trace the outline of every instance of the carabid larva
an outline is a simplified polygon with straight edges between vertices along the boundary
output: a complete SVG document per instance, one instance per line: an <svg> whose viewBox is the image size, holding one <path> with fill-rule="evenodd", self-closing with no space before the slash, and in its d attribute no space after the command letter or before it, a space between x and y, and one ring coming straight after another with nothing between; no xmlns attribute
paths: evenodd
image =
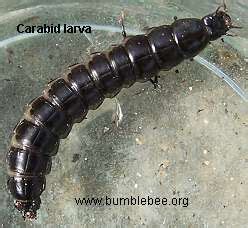
<svg viewBox="0 0 248 228"><path fill-rule="evenodd" d="M232 24L231 17L227 14L225 4L212 13L200 19L193 18L177 19L170 25L163 25L148 29L144 35L126 36L126 31L122 22L124 39L122 43L113 47L110 51L94 54L86 64L77 64L71 67L69 72L49 83L41 96L37 97L29 103L23 117L14 130L9 152L7 154L8 178L8 187L15 200L14 205L21 212L24 219L34 219L37 215L37 211L40 207L41 201L40 197L45 188L46 181L45 176L51 171L52 157L57 153L60 140L68 136L74 123L80 123L86 116L88 111L96 109L102 104L105 98L113 98L124 88L130 87L136 82L143 82L150 81L156 84L158 72L162 70L169 70L186 59L191 59L206 47L210 42L225 36L230 29L238 27Z"/></svg>

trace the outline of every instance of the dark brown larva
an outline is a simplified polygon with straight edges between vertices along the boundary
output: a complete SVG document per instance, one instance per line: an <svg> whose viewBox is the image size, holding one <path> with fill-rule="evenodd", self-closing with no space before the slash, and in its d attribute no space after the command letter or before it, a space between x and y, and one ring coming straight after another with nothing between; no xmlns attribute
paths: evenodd
<svg viewBox="0 0 248 228"><path fill-rule="evenodd" d="M15 199L15 206L22 214L25 219L34 219L41 203L40 196L45 189L45 175L50 172L52 163L51 157L57 154L60 139L67 137L74 123L80 122L86 117L88 110L97 109L106 97L112 98L118 94L123 87L129 87L136 82L145 82L149 80L161 70L168 70L175 66L185 59L193 58L211 41L216 39L226 34L229 29L233 27L231 23L231 18L223 11L219 9L217 11L200 19L191 18L176 20L173 24L156 27L149 29L146 34L126 37L121 45L113 47L109 52L95 54L86 65L78 64L71 67L69 72L62 77L56 79L49 83L42 96L35 99L29 104L23 118L15 127L11 144L10 149L7 155L7 161L9 177L8 184L9 189Z"/></svg>

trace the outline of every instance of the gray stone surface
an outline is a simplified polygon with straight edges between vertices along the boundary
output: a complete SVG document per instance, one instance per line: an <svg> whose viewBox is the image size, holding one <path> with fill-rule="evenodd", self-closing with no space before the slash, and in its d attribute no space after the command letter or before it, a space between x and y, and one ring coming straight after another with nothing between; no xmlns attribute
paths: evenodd
<svg viewBox="0 0 248 228"><path fill-rule="evenodd" d="M149 1L106 1L101 3L86 1L79 3L67 3L63 1L42 2L42 6L36 1L7 1L0 2L3 7L0 12L0 95L0 224L4 227L54 226L69 227L138 227L142 226L153 227L247 227L248 219L248 174L247 136L248 132L248 105L223 82L205 68L197 63L188 61L177 67L180 73L176 74L173 70L169 72L162 72L160 82L161 88L156 90L149 83L135 84L132 88L123 90L117 97L123 111L123 120L118 128L112 122L112 116L115 111L116 101L107 99L99 110L90 112L87 119L80 124L76 124L68 138L62 141L58 154L53 161L52 171L47 177L46 191L42 195L42 203L37 220L33 222L24 222L19 213L13 208L12 199L6 188L6 176L5 157L10 140L11 131L21 116L26 103L40 94L46 83L62 73L66 67L76 62L86 61L90 51L106 49L109 45L120 42L121 34L99 30L94 31L89 38L82 35L55 35L37 36L32 38L16 40L15 26L19 23L86 23L118 26L116 19L123 7L127 12L127 28L139 30L143 27L162 24L171 22L174 15L179 17L192 16L199 17L212 11L217 6L215 1L186 1L163 1L159 0ZM217 42L211 45L201 54L204 58L220 67L248 92L247 70L247 28L239 32L240 38L226 39L226 43ZM170 205L164 206L77 206L74 197L106 197L166 197L189 198L188 207ZM247 19L245 1L237 1L229 5L232 14L243 27ZM7 46L2 45L11 37Z"/></svg>

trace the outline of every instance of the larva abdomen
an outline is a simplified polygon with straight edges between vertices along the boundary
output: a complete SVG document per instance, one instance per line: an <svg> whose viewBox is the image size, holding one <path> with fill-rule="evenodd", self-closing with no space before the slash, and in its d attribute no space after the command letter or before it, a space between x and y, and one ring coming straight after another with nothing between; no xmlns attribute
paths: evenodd
<svg viewBox="0 0 248 228"><path fill-rule="evenodd" d="M16 148L20 148L20 149L33 151L35 153L39 153L43 155L50 156L52 156L56 154L58 149L59 144L59 140L57 136L56 136L52 133L46 128L35 123L33 123L25 119L22 119L16 127L14 131L14 134L12 138L11 145Z"/></svg>
<svg viewBox="0 0 248 228"><path fill-rule="evenodd" d="M136 81L136 76L135 72L133 68L133 63L131 62L127 52L123 46L121 45L114 47L113 49L108 52L109 59L112 66L115 71L122 79L123 80L122 87L127 88L133 85Z"/></svg>
<svg viewBox="0 0 248 228"><path fill-rule="evenodd" d="M104 99L104 97L97 88L92 80L89 72L86 67L82 64L78 64L78 65L73 66L70 70L64 77L66 81L67 81L71 88L78 92L78 93L85 102L87 105L89 109L97 109L102 103Z"/></svg>
<svg viewBox="0 0 248 228"><path fill-rule="evenodd" d="M155 57L157 61L161 68L165 70L169 70L173 67L177 65L184 60L184 57L177 45L174 39L172 27L168 25L164 26L161 26L153 28L148 32L147 36L151 45L152 49L154 49Z"/></svg>
<svg viewBox="0 0 248 228"><path fill-rule="evenodd" d="M71 119L67 116L65 111L55 106L50 102L47 100L42 96L40 96L32 101L28 106L26 111L25 112L24 116L26 116L26 118L30 118L40 123L46 127L50 131L55 135L62 139L62 138L66 138L70 132L71 129L73 124Z"/></svg>
<svg viewBox="0 0 248 228"><path fill-rule="evenodd" d="M88 111L88 109L86 105L83 101L81 97L69 86L63 78L58 78L53 81L49 83L47 87L43 92L45 98L53 104L53 105L66 112L66 115L71 119L73 123L77 122L81 122L86 116Z"/></svg>
<svg viewBox="0 0 248 228"><path fill-rule="evenodd" d="M104 95L105 98L111 98L117 95L119 91L120 91L122 87L123 79L115 70L112 66L109 60L105 54L104 53L100 53L93 56L91 60L89 61L88 66L89 70L90 70L92 78L100 92ZM114 64L114 60L113 58L113 62Z"/></svg>
<svg viewBox="0 0 248 228"><path fill-rule="evenodd" d="M9 152L7 156L8 165L10 174L11 173L17 173L22 176L34 176L45 175L49 173L50 173L51 169L52 161L51 156L46 156L42 154L33 152L30 150L25 150L13 147L11 147Z"/></svg>
<svg viewBox="0 0 248 228"><path fill-rule="evenodd" d="M152 77L157 74L159 70L159 66L154 57L153 54L152 50L147 37L143 35L138 35L126 39L124 42L124 46L127 52L129 57L133 64L134 69L136 76L136 81L140 82L144 82L148 80Z"/></svg>
<svg viewBox="0 0 248 228"><path fill-rule="evenodd" d="M42 192L44 191L45 187L46 179L45 181L45 176L41 175L37 176L31 176L21 177L17 176L11 177L8 181L8 186L13 196L20 201L28 204L34 200L38 200ZM40 206L38 205L34 205L38 207Z"/></svg>

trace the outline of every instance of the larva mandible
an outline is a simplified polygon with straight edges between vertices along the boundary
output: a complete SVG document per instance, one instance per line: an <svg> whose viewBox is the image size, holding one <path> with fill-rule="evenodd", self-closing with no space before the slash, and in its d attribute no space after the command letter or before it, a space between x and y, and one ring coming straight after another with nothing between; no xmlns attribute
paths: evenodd
<svg viewBox="0 0 248 228"><path fill-rule="evenodd" d="M41 201L40 196L45 189L45 175L50 173L52 163L51 158L57 154L60 139L67 137L74 123L79 123L86 117L88 110L93 110L98 108L102 103L105 98L112 98L118 94L123 87L128 88L136 82L145 82L149 80L156 84L157 79L156 74L161 70L169 70L184 60L192 58L205 48L209 42L217 39L225 35L230 35L226 32L233 28L239 28L232 24L231 18L226 12L226 5L224 4L214 12L200 19L193 18L177 19L170 25L164 25L149 29L145 34L126 37L126 33L122 22L124 40L120 45L113 47L110 51L93 55L87 65L79 64L72 66L67 74L54 80L48 84L47 88L43 91L43 95L35 99L29 103L22 119L16 126L14 130L10 148L6 159L9 177L7 184L9 189L15 200L14 206L21 212L24 219L32 219L36 218L37 211L40 207ZM156 80L151 80L154 75Z"/></svg>

